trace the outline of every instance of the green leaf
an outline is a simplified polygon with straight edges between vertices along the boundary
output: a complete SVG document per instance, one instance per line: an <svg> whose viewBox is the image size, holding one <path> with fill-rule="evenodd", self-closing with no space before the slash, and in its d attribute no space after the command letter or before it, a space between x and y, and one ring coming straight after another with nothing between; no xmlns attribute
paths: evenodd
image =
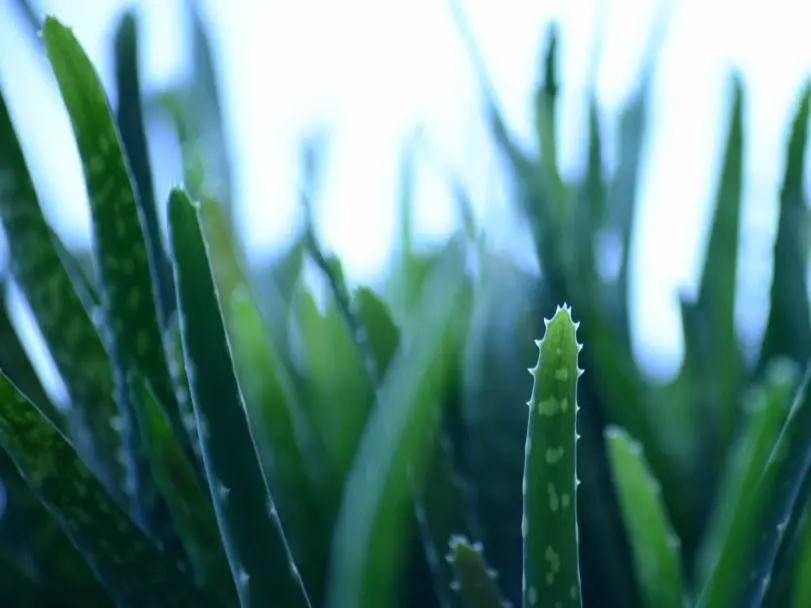
<svg viewBox="0 0 811 608"><path fill-rule="evenodd" d="M728 447L737 421L737 405L742 374L742 359L735 327L735 301L743 178L743 139L744 92L740 76L736 75L733 81L733 97L729 125L715 207L696 303L684 303L688 320L685 325L685 360L692 374L691 381L696 388L702 387L689 407L697 413L707 413L709 420L695 420L696 427L709 429L711 445L722 455ZM714 467L707 467L705 462L703 466L712 476Z"/></svg>
<svg viewBox="0 0 811 608"><path fill-rule="evenodd" d="M166 329L175 304L171 270L165 250L156 202L142 107L139 67L138 24L134 10L127 10L118 23L115 35L115 69L118 98L117 123L128 162L131 168L134 186L137 193L136 200L143 225L145 241L151 266L156 277L155 290L161 329Z"/></svg>
<svg viewBox="0 0 811 608"><path fill-rule="evenodd" d="M428 453L424 448L441 412L439 400L448 384L463 327L457 315L459 301L468 296L469 283L463 272L462 254L457 248L443 261L426 288L419 311L403 333L411 337L408 349L398 350L378 391L377 403L368 420L345 488L333 539L326 604L333 607L356 606L360 608L391 605L406 551L401 539L410 537L409 522L413 507L411 487L421 488Z"/></svg>
<svg viewBox="0 0 811 608"><path fill-rule="evenodd" d="M180 111L186 124L181 140L187 167L194 170L189 164L199 163L200 180L189 182L190 193L195 200L209 197L220 202L226 212L228 231L235 234L235 219L233 205L232 167L228 154L227 134L224 122L220 89L217 79L217 68L209 34L204 23L203 6L199 0L184 0L185 12L191 32L193 66L191 84L183 92Z"/></svg>
<svg viewBox="0 0 811 608"><path fill-rule="evenodd" d="M258 606L279 603L285 606L309 606L309 601L291 554L261 466L235 373L206 243L203 235L201 213L182 190L173 189L169 201L169 223L183 347L193 404L209 486L226 552L241 604Z"/></svg>
<svg viewBox="0 0 811 608"><path fill-rule="evenodd" d="M750 530L734 529L733 525L749 507L748 497L754 495L758 482L785 420L792 402L792 398L801 378L800 369L789 360L779 358L772 361L765 371L763 385L754 387L745 399L744 422L740 436L731 449L721 478L715 501L696 560L697 580L703 585L711 574L722 550L728 553L727 559L737 559L735 565L725 574L718 572L716 576L736 577L735 571L742 569L745 557L745 544L751 534Z"/></svg>
<svg viewBox="0 0 811 608"><path fill-rule="evenodd" d="M385 377L389 364L397 349L400 340L399 329L392 318L384 302L369 288L361 287L355 291L354 298L356 311L363 329L367 336L369 349L375 362L375 366L380 378Z"/></svg>
<svg viewBox="0 0 811 608"><path fill-rule="evenodd" d="M152 472L159 489L166 500L173 521L196 573L197 581L210 593L218 597L224 605L232 603L236 598L229 567L221 542L214 510L208 494L200 485L195 468L187 458L172 431L169 420L148 383L134 373L129 376L129 385L133 400L137 404L138 420L152 467Z"/></svg>
<svg viewBox="0 0 811 608"><path fill-rule="evenodd" d="M451 563L456 576L456 589L461 597L463 608L503 608L508 605L501 597L497 581L497 574L487 566L484 557L481 543L471 544L465 536L452 536L449 543L450 552L446 559Z"/></svg>
<svg viewBox="0 0 811 608"><path fill-rule="evenodd" d="M101 283L102 309L109 332L107 338L114 365L118 401L123 408L123 427L134 469L132 494L138 514L150 520L159 512L151 486L146 458L140 441L126 385L126 376L130 369L135 368L149 380L162 404L169 408L168 413L179 436L185 437L174 395L156 309L154 284L136 194L130 179L130 172L104 90L95 69L71 31L52 17L47 17L43 30L43 37L49 59L70 118L81 159L90 202L96 259Z"/></svg>
<svg viewBox="0 0 811 608"><path fill-rule="evenodd" d="M20 389L23 394L39 409L52 425L62 433L66 433L66 422L64 412L57 409L45 390L36 371L33 366L11 319L9 313L5 294L0 293L0 368Z"/></svg>
<svg viewBox="0 0 811 608"><path fill-rule="evenodd" d="M51 603L69 594L85 605L111 606L109 597L81 554L68 538L59 523L47 510L21 476L14 463L6 452L0 449L0 486L5 497L0 526L0 565L3 569L3 579L15 569L31 583L36 582L41 592L49 593ZM32 601L21 605L57 605ZM12 597L7 593L0 591L0 598Z"/></svg>
<svg viewBox="0 0 811 608"><path fill-rule="evenodd" d="M644 458L641 445L619 427L608 427L605 432L608 454L634 556L634 564L646 606L653 608L685 608L686 600L681 568L680 543L669 522L657 481L652 475Z"/></svg>
<svg viewBox="0 0 811 608"><path fill-rule="evenodd" d="M576 332L579 325L572 320L571 309L566 305L557 308L554 316L547 322L545 335L537 344L539 351L538 365L529 371L534 378L532 394L527 404L529 411L525 449L523 538L524 606L542 605L581 606L581 599L578 538L576 508L577 503L576 454L577 381L582 372L578 366L578 354L582 347L577 341Z"/></svg>
<svg viewBox="0 0 811 608"><path fill-rule="evenodd" d="M30 307L72 403L77 426L70 431L82 456L115 496L121 499L124 471L118 459L122 439L115 430L116 406L112 399L113 379L109 357L62 259L57 243L43 213L4 99L0 93L0 215L10 251L10 270ZM89 439L76 435L80 432L89 432Z"/></svg>
<svg viewBox="0 0 811 608"><path fill-rule="evenodd" d="M785 531L811 462L811 392L808 387L809 375L808 369L796 394L787 418L766 462L756 488L748 497L747 506L734 517L725 545L699 600L698 606L747 605L760 605L769 584L773 565L784 538ZM743 568L734 568L743 555Z"/></svg>
<svg viewBox="0 0 811 608"><path fill-rule="evenodd" d="M799 547L795 562L791 570L793 577L790 589L790 604L792 608L803 608L811 603L811 525L809 525L809 520L808 511L806 511L804 524L801 530L801 535L798 539Z"/></svg>
<svg viewBox="0 0 811 608"><path fill-rule="evenodd" d="M187 576L189 565L161 552L110 498L98 480L82 462L70 444L14 386L5 375L0 374L0 444L11 457L24 479L84 557L109 594L120 605L131 606L154 605L211 605L194 587Z"/></svg>
<svg viewBox="0 0 811 608"><path fill-rule="evenodd" d="M333 298L329 298L322 313L311 294L301 286L294 300L294 312L300 334L301 346L301 368L306 380L301 387L302 408L324 454L325 464L328 469L327 480L339 494L351 466L370 411L374 405L374 386L368 376L359 352Z"/></svg>
<svg viewBox="0 0 811 608"><path fill-rule="evenodd" d="M807 205L804 195L803 182L811 101L811 84L807 84L804 90L794 118L787 148L785 172L780 199L780 210L774 252L773 273L770 297L770 307L758 366L761 371L775 355L788 356L802 366L808 361L811 332L806 274L808 264L807 251L809 221Z"/></svg>
<svg viewBox="0 0 811 608"><path fill-rule="evenodd" d="M290 374L267 338L267 332L256 306L246 289L239 289L230 297L226 311L228 331L238 382L243 395L252 431L281 519L284 523L294 558L309 591L318 588L324 581L329 547L330 530L315 477L308 460L308 446L312 442ZM311 591L313 602L318 600ZM221 294L225 306L226 298Z"/></svg>

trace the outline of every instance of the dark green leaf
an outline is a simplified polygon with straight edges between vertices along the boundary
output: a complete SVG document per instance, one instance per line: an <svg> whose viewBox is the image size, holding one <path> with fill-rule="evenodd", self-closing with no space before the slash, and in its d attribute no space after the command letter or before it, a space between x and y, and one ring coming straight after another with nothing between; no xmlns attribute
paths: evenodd
<svg viewBox="0 0 811 608"><path fill-rule="evenodd" d="M457 317L459 302L468 296L469 283L462 270L461 252L456 248L442 263L425 289L420 309L404 333L412 337L408 349L398 350L378 392L378 400L365 429L344 493L332 547L327 597L329 605L367 607L392 605L404 554L401 539L410 535L410 510L413 506L411 487L421 488L426 462L425 440L430 438L441 410L439 400L450 380L449 374L464 326Z"/></svg>
<svg viewBox="0 0 811 608"><path fill-rule="evenodd" d="M194 409L209 485L232 574L242 606L279 603L285 606L309 606L309 601L291 554L261 466L235 373L199 211L181 190L173 189L169 202L169 222L184 353Z"/></svg>
<svg viewBox="0 0 811 608"><path fill-rule="evenodd" d="M811 83L805 88L794 118L788 143L784 178L780 200L780 209L776 240L774 246L773 272L770 299L770 310L762 346L759 364L761 371L774 355L788 356L801 365L806 364L811 347L811 328L806 277L808 264L807 251L809 221L807 205L804 195L803 182L811 101Z"/></svg>
<svg viewBox="0 0 811 608"><path fill-rule="evenodd" d="M13 385L4 375L0 374L0 444L11 457L25 480L82 554L114 600L124 606L163 605L211 605L208 601L196 591L188 577L189 563L177 563L172 557L160 551L110 498L100 483L86 467L68 442Z"/></svg>
<svg viewBox="0 0 811 608"><path fill-rule="evenodd" d="M144 233L128 166L104 90L95 69L71 31L52 17L47 17L43 30L46 50L68 112L79 151L90 202L96 259L99 271L104 315L109 334L107 338L114 365L118 401L124 408L123 428L135 469L133 497L138 509L147 508L140 516L160 519L161 508L154 493L143 448L140 441L126 385L126 377L130 369L136 369L150 381L161 403L165 405L179 437L185 437L174 394L156 308L153 271L150 267Z"/></svg>
<svg viewBox="0 0 811 608"><path fill-rule="evenodd" d="M200 486L196 471L187 458L173 433L164 409L160 406L154 393L149 386L141 377L130 374L129 385L133 400L137 405L138 421L146 446L155 480L167 503L171 516L201 585L224 604L232 603L236 598L228 564L221 542L214 510L208 493Z"/></svg>
<svg viewBox="0 0 811 608"><path fill-rule="evenodd" d="M456 576L456 590L461 595L463 608L503 608L507 605L501 597L497 581L497 574L487 566L483 553L483 549L480 543L472 544L464 536L453 536L449 541L450 552L447 558L451 564Z"/></svg>
<svg viewBox="0 0 811 608"><path fill-rule="evenodd" d="M277 507L290 543L292 553L314 602L318 600L314 590L321 586L325 576L329 545L330 532L313 471L308 448L312 440L306 420L302 419L299 401L291 378L267 337L267 331L256 307L246 289L239 289L228 298L221 293L231 349L238 381L245 403L252 430Z"/></svg>
<svg viewBox="0 0 811 608"><path fill-rule="evenodd" d="M608 454L634 556L634 564L646 606L660 608L685 608L686 599L681 567L680 542L670 525L657 481L651 474L643 455L641 446L619 427L610 427L605 431Z"/></svg>
<svg viewBox="0 0 811 608"><path fill-rule="evenodd" d="M70 430L79 451L110 490L120 499L124 472L117 458L122 440L115 430L116 406L112 398L113 378L109 357L71 278L41 208L4 99L0 94L0 214L10 251L11 275L19 285L30 307L67 390L78 427ZM88 431L90 439L75 434Z"/></svg>
<svg viewBox="0 0 811 608"><path fill-rule="evenodd" d="M117 123L125 153L131 169L140 217L143 224L144 237L153 274L157 278L155 285L158 312L162 328L166 329L175 304L174 289L170 267L166 254L155 195L142 107L139 68L139 51L136 15L132 10L127 10L119 21L115 36L115 69L118 98Z"/></svg>

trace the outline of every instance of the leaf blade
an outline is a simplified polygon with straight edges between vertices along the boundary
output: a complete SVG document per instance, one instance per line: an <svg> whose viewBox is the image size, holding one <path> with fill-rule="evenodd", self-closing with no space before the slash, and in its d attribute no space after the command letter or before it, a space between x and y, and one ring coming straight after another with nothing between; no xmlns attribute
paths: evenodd
<svg viewBox="0 0 811 608"><path fill-rule="evenodd" d="M261 467L235 374L201 223L199 208L194 206L183 191L173 188L169 202L169 222L183 346L192 399L209 487L231 570L242 605L265 605L269 602L280 601L286 605L309 606L309 600L295 565ZM275 567L280 569L281 577L277 579L265 575Z"/></svg>

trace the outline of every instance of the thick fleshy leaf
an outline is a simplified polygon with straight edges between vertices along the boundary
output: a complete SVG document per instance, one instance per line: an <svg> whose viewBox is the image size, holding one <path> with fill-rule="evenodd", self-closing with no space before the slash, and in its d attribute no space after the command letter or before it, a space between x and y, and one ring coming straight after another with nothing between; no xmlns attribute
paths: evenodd
<svg viewBox="0 0 811 608"><path fill-rule="evenodd" d="M121 605L212 605L207 599L198 593L189 578L190 568L188 563L177 563L176 558L160 551L152 542L109 497L102 485L83 463L70 444L14 386L4 375L0 374L0 444L11 457L22 476L84 557L112 598Z"/></svg>
<svg viewBox="0 0 811 608"><path fill-rule="evenodd" d="M801 365L805 365L811 352L811 319L809 313L807 283L809 214L804 194L803 184L811 103L811 83L805 87L795 115L788 144L784 178L780 200L780 209L776 240L774 246L774 258L769 313L759 363L761 371L774 355L788 356Z"/></svg>
<svg viewBox="0 0 811 608"><path fill-rule="evenodd" d="M72 431L78 450L110 490L119 496L123 488L123 469L117 458L121 447L121 438L115 430L116 406L112 398L114 384L110 361L101 339L63 261L52 231L43 213L4 99L0 93L0 216L9 247L11 276L18 284L31 309L73 406L73 416L84 434L89 432L90 437L74 436L78 429Z"/></svg>
<svg viewBox="0 0 811 608"><path fill-rule="evenodd" d="M735 514L728 535L730 539L745 539L737 545L726 543L698 602L699 607L725 605L761 605L772 576L772 570L798 497L811 466L811 391L809 387L809 371L807 370L781 431L764 467L756 488L747 498L746 508ZM744 560L740 568L735 567L742 555Z"/></svg>
<svg viewBox="0 0 811 608"><path fill-rule="evenodd" d="M391 605L406 552L401 539L410 536L409 513L413 506L411 487L421 487L426 463L425 441L431 434L440 413L438 400L448 383L454 354L460 340L462 328L456 315L458 304L469 289L459 249L455 250L440 265L426 287L420 309L404 333L413 337L407 350L398 350L378 391L377 403L368 420L344 493L333 541L327 591L327 606L376 606Z"/></svg>
<svg viewBox="0 0 811 608"><path fill-rule="evenodd" d="M608 454L634 556L634 565L646 606L661 608L685 608L686 599L681 567L680 543L668 520L658 483L651 474L643 455L641 446L619 427L610 427L605 431Z"/></svg>
<svg viewBox="0 0 811 608"><path fill-rule="evenodd" d="M501 597L497 581L497 574L486 564L483 553L483 549L480 543L471 544L465 536L452 536L449 545L450 551L447 557L455 573L456 579L454 587L461 597L461 603L464 608L504 608L508 605Z"/></svg>
<svg viewBox="0 0 811 608"><path fill-rule="evenodd" d="M291 376L267 338L268 332L256 306L246 289L238 289L231 297L226 308L224 294L223 303L236 373L260 457L296 562L314 603L320 602L315 590L321 588L325 576L329 549L330 530L322 494L311 461L309 428L300 409L300 404Z"/></svg>
<svg viewBox="0 0 811 608"><path fill-rule="evenodd" d="M692 385L697 390L688 407L702 417L695 420L695 426L700 429L716 454L723 455L729 446L737 420L739 389L742 378L742 357L735 327L735 302L743 179L743 135L744 91L739 75L733 81L733 94L729 125L714 209L697 299L694 303L682 302L685 309L685 361ZM705 460L702 466L710 477L717 472ZM717 456L710 461L721 460Z"/></svg>
<svg viewBox="0 0 811 608"><path fill-rule="evenodd" d="M526 442L523 486L524 512L521 527L523 539L523 592L524 606L543 605L582 606L579 560L579 541L577 527L577 463L576 452L577 384L581 371L578 366L578 354L581 348L576 335L578 324L573 321L570 307L557 307L553 317L547 322L545 335L537 344L539 351L538 364L530 370L534 380L532 394L527 404L529 409Z"/></svg>
<svg viewBox="0 0 811 608"><path fill-rule="evenodd" d="M138 405L136 411L155 480L167 503L173 522L176 527L200 585L224 604L232 603L236 598L227 560L221 543L214 510L208 493L200 484L193 465L187 458L172 431L169 420L151 388L140 376L130 373L129 386L133 399Z"/></svg>
<svg viewBox="0 0 811 608"><path fill-rule="evenodd" d="M192 204L183 190L173 189L169 202L169 224L183 348L195 415L209 487L224 545L241 604L258 606L277 603L287 606L309 606L309 601L286 540L276 507L260 464L248 417L235 373L198 207Z"/></svg>
<svg viewBox="0 0 811 608"><path fill-rule="evenodd" d="M142 106L139 63L138 25L135 12L129 9L120 19L115 33L115 69L118 100L116 118L123 146L131 171L141 219L143 223L144 235L150 262L156 279L155 291L161 327L166 330L175 305L175 301L171 270L166 253L155 195Z"/></svg>
<svg viewBox="0 0 811 608"><path fill-rule="evenodd" d="M71 30L49 16L43 28L43 37L47 53L69 116L81 159L89 199L93 228L94 247L101 285L102 309L108 331L106 336L114 365L118 402L122 410L122 424L134 468L131 491L136 508L145 521L161 517L142 443L137 435L137 428L126 385L126 378L130 369L135 368L149 380L180 436L185 438L175 398L156 307L154 282L136 193L130 178L130 171L103 87L93 66Z"/></svg>
<svg viewBox="0 0 811 608"><path fill-rule="evenodd" d="M733 445L723 471L715 501L696 560L697 579L701 586L707 581L722 550L739 560L731 569L742 568L742 561L745 557L744 548L752 530L732 527L734 523L749 506L748 498L755 493L760 477L788 414L792 399L801 378L800 369L789 360L775 359L766 369L762 385L754 386L746 397L743 427L738 439Z"/></svg>

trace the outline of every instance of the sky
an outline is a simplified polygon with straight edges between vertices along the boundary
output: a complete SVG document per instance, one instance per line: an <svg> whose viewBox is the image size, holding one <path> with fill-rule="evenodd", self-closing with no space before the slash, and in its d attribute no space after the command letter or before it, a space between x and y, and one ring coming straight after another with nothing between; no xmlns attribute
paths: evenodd
<svg viewBox="0 0 811 608"><path fill-rule="evenodd" d="M808 9L800 3L778 0L767 3L739 0L587 0L564 2L460 0L513 135L527 148L533 148L532 92L538 81L546 28L551 19L560 23L562 105L559 129L563 174L576 174L582 160L587 88L596 53L596 84L608 158L612 157L618 113L636 85L654 23L664 9L669 17L658 57L632 261L634 346L642 368L663 379L676 371L683 349L676 294L695 292L728 112L731 69L739 69L747 86L743 257L740 270L739 318L746 342L758 339L767 307L771 249L787 132L801 86L811 73L811 43L807 37ZM394 239L397 174L405 139L420 125L434 156L467 184L475 210L496 242L520 255L528 252L529 239L508 211L504 179L480 113L480 90L446 0L377 1L363 0L278 2L203 0L214 44L229 126L242 233L252 254L262 257L283 247L297 218L298 151L301 137L320 125L329 128L330 138L321 202L320 229L324 243L342 257L350 277L363 282L379 274ZM76 148L48 68L24 32L11 0L0 0L0 78L51 221L71 244L89 239L89 214ZM146 0L136 3L113 0L42 0L39 7L73 28L106 83L112 83L111 35L122 8L138 4L143 19L143 77L146 90L160 90L189 68L188 39L181 27L181 0ZM430 240L443 237L456 221L454 204L438 170L422 162L417 182L417 230ZM150 131L160 197L179 179L179 164L159 124Z"/></svg>

